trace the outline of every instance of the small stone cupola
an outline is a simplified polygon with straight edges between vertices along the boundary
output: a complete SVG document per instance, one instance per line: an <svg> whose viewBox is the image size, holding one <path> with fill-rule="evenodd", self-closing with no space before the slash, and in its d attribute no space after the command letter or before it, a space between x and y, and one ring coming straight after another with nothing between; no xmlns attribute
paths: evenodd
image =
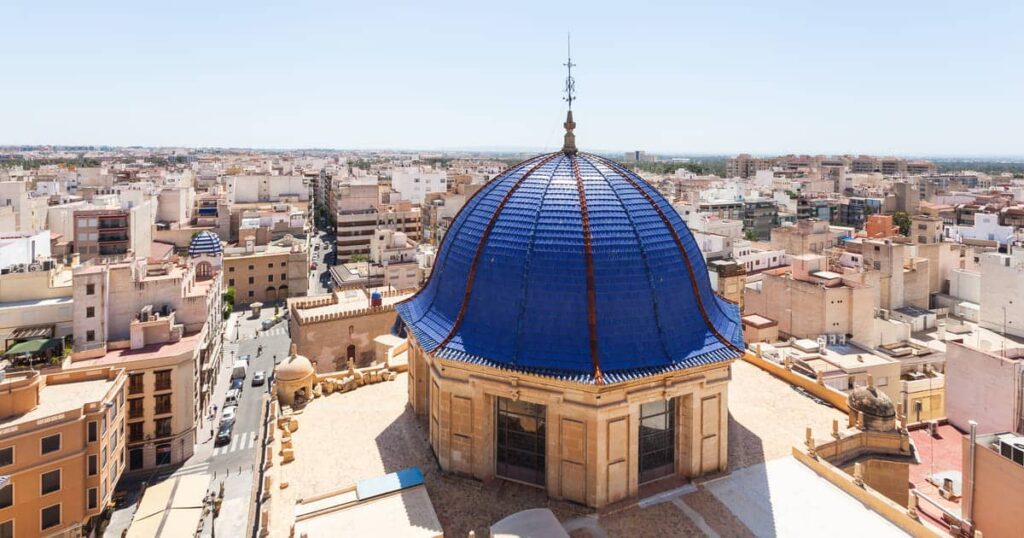
<svg viewBox="0 0 1024 538"><path fill-rule="evenodd" d="M871 375L868 375L868 385L855 388L848 396L848 403L851 411L862 413L864 418L864 430L885 432L896 430L896 411L895 406L889 397L875 386Z"/></svg>

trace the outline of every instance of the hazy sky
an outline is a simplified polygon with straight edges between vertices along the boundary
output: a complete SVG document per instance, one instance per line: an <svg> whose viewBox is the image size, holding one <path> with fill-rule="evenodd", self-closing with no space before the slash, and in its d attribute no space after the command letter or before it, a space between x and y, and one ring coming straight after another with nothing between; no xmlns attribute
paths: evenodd
<svg viewBox="0 0 1024 538"><path fill-rule="evenodd" d="M560 146L566 32L572 30L578 101L575 107L578 146L588 150L640 149L679 153L777 153L860 152L917 155L1021 155L1024 108L1024 38L1021 2L861 1L635 2L414 2L400 4L371 0L356 2L145 2L9 1L0 2L0 144L82 144L261 147L550 149Z"/></svg>

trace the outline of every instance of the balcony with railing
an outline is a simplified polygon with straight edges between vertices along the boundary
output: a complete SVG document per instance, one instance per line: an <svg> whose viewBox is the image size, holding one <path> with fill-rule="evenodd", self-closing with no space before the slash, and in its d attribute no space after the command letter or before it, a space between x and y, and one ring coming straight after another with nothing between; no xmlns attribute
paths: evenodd
<svg viewBox="0 0 1024 538"><path fill-rule="evenodd" d="M155 434L156 439L163 438L172 436L172 430L169 418L166 420L158 420L156 429Z"/></svg>
<svg viewBox="0 0 1024 538"><path fill-rule="evenodd" d="M165 402L158 401L155 407L155 414L157 415L168 414L172 412L172 406L169 400Z"/></svg>
<svg viewBox="0 0 1024 538"><path fill-rule="evenodd" d="M98 224L98 229L104 230L127 229L128 225L127 219L123 218L106 218L100 217Z"/></svg>
<svg viewBox="0 0 1024 538"><path fill-rule="evenodd" d="M156 377L155 390L157 391L170 390L172 387L170 372L158 372Z"/></svg>
<svg viewBox="0 0 1024 538"><path fill-rule="evenodd" d="M133 419L144 418L144 411L141 398L136 400L129 400L128 418Z"/></svg>

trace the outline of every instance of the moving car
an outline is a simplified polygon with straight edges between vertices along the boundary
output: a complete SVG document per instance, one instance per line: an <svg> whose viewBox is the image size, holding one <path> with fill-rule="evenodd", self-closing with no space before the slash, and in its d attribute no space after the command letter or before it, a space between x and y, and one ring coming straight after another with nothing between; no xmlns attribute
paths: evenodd
<svg viewBox="0 0 1024 538"><path fill-rule="evenodd" d="M239 361L243 361L247 363L249 362L251 358L251 354L242 354L244 355L240 355L238 359Z"/></svg>
<svg viewBox="0 0 1024 538"><path fill-rule="evenodd" d="M266 379L266 375L264 371L255 372L251 382L252 386L258 386L263 385Z"/></svg>
<svg viewBox="0 0 1024 538"><path fill-rule="evenodd" d="M233 423L224 424L222 423L217 433L215 441L215 446L222 446L228 444L231 440L233 429Z"/></svg>
<svg viewBox="0 0 1024 538"><path fill-rule="evenodd" d="M237 406L228 406L223 409L220 422L221 426L228 424L234 424L237 412Z"/></svg>

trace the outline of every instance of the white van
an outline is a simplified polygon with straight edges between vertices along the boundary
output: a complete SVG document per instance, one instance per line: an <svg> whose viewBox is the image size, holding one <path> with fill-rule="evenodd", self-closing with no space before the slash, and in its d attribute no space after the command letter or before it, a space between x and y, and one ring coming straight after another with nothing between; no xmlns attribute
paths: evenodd
<svg viewBox="0 0 1024 538"><path fill-rule="evenodd" d="M240 391L236 389L230 389L226 394L224 403L224 407L237 406L240 395Z"/></svg>
<svg viewBox="0 0 1024 538"><path fill-rule="evenodd" d="M237 379L245 379L247 375L247 362L245 361L238 360L234 362L231 377L232 380Z"/></svg>

